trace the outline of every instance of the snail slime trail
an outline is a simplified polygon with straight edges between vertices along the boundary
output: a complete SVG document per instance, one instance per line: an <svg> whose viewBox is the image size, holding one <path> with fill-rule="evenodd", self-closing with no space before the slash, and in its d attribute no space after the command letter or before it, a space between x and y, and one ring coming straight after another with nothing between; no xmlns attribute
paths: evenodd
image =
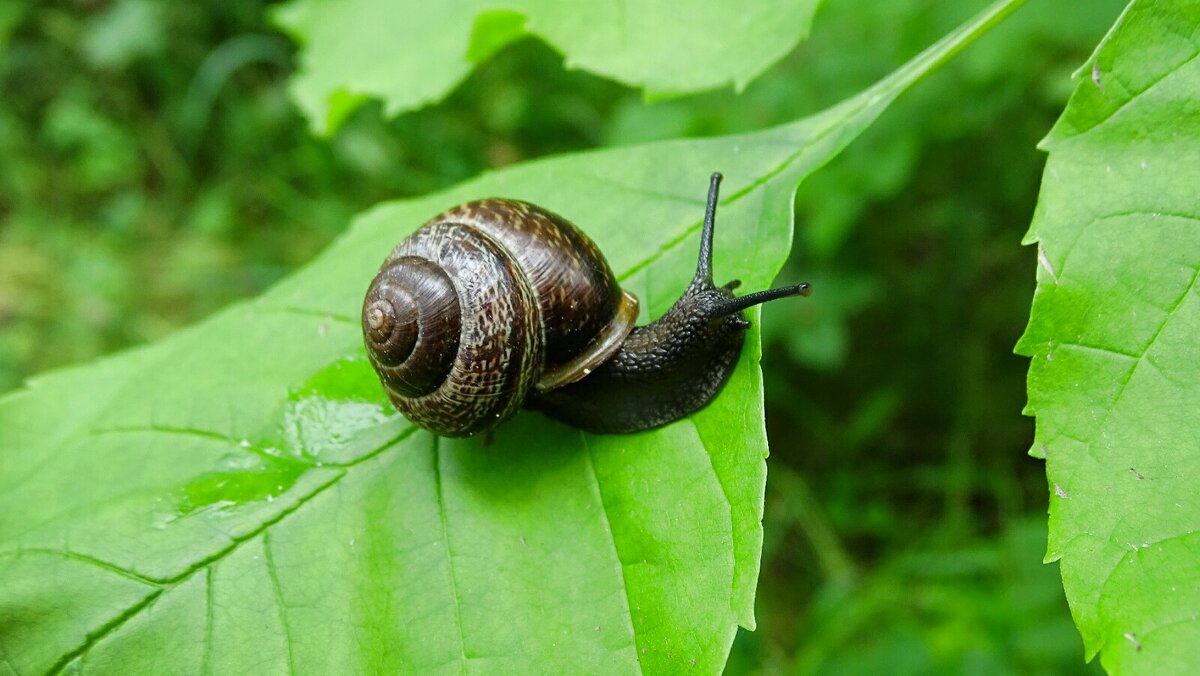
<svg viewBox="0 0 1200 676"><path fill-rule="evenodd" d="M394 406L414 423L443 436L468 436L493 428L525 405L591 433L628 433L663 426L699 410L713 399L730 376L740 354L748 324L742 310L777 298L810 294L807 282L735 297L738 279L716 287L712 278L713 233L721 174L711 176L695 277L665 315L645 326L634 326L638 312L638 298L620 288L611 268L593 241L565 218L527 202L498 198L468 202L438 214L395 247L372 282L363 304L362 325L369 358Z"/></svg>

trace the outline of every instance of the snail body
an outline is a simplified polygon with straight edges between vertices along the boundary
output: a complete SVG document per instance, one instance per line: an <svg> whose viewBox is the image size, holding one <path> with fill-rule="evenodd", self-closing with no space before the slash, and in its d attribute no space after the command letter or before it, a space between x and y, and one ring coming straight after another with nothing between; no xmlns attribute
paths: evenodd
<svg viewBox="0 0 1200 676"><path fill-rule="evenodd" d="M775 298L808 293L807 283L735 297L736 281L717 288L711 278L712 233L720 174L712 175L697 274L680 299L662 317L647 326L635 327L639 301L619 287L614 274L595 244L575 226L557 214L525 202L495 198L469 202L438 214L395 247L370 285L363 305L363 328L368 355L393 404L413 422L444 436L467 436L492 428L526 405L579 428L597 433L625 433L661 426L699 410L716 396L736 365L748 324L740 310Z"/></svg>

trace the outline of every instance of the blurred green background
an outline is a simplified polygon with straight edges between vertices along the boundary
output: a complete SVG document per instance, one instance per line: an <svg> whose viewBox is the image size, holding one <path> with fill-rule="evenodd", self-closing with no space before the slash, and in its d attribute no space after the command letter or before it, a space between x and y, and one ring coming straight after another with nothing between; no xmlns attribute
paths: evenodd
<svg viewBox="0 0 1200 676"><path fill-rule="evenodd" d="M1119 0L1035 1L907 95L846 153L802 185L797 197L797 247L782 278L814 282L812 299L768 305L764 325L771 458L757 632L739 632L729 672L876 673L1069 673L1087 671L1054 566L1044 565L1046 486L1042 463L1026 457L1033 421L1023 417L1025 361L1010 352L1024 325L1034 284L1035 251L1018 246L1035 205L1043 157L1034 147L1061 110L1072 87L1069 77L1121 11ZM975 12L984 2L826 0L808 41L739 95L730 90L646 105L637 92L587 74L562 70L560 56L536 40L523 40L480 67L446 102L390 121L368 105L331 139L313 139L285 91L297 48L270 25L263 2L78 1L0 5L0 394L34 374L154 340L235 300L254 295L313 256L345 227L349 217L381 200L434 191L494 167L555 153L681 136L703 136L758 129L817 111L874 82Z"/></svg>

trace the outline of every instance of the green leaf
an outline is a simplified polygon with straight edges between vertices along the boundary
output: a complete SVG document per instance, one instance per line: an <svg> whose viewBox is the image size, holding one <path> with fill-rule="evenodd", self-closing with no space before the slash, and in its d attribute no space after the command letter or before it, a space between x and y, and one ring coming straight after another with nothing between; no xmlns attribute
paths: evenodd
<svg viewBox="0 0 1200 676"><path fill-rule="evenodd" d="M1200 544L1200 427L1200 208L1198 201L1200 141L1200 60L1200 4L1192 0L1133 2L1084 69L1065 113L1042 145L1050 152L1039 202L1027 241L1039 243L1038 286L1028 327L1017 351L1031 357L1028 412L1038 417L1033 454L1045 458L1051 492L1048 561L1059 561L1066 594L1090 658L1102 649L1102 664L1112 672L1151 673L1184 671L1200 662L1200 594L1196 552Z"/></svg>
<svg viewBox="0 0 1200 676"><path fill-rule="evenodd" d="M502 47L526 35L538 36L564 55L566 67L587 70L644 90L649 98L677 95L733 84L739 90L806 37L819 0L778 0L750 5L702 0L667 3L639 0L616 3L566 3L553 0L515 0L499 11L481 0L450 3L396 3L383 0L352 0L335 3L312 0L293 0L276 11L275 19L303 45L299 71L292 83L292 94L317 134L333 133L349 113L371 97L382 99L388 116L440 100L477 65Z"/></svg>
<svg viewBox="0 0 1200 676"><path fill-rule="evenodd" d="M654 315L666 309L692 275L708 171L721 168L727 176L717 231L716 274L762 288L769 283L790 249L792 196L799 180L838 153L900 93L1021 3L999 2L872 88L823 114L760 133L698 141L677 141L566 157L517 166L422 199L384 204L358 218L349 232L314 262L253 302L243 303L159 343L86 366L43 376L0 403L0 663L19 673L74 669L119 673L489 671L719 671L738 625L751 627L760 554L766 452L756 331L752 331L737 371L717 401L696 415L652 433L591 437L529 412L498 428L493 442L439 439L416 429L388 408L363 357L357 311L367 282L392 245L429 216L464 199L494 194L533 200L578 221L597 240L624 282Z"/></svg>

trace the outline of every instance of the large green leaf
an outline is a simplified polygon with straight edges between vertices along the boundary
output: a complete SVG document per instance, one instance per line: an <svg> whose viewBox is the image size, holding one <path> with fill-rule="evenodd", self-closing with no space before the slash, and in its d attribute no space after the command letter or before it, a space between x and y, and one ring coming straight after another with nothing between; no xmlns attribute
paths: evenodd
<svg viewBox="0 0 1200 676"><path fill-rule="evenodd" d="M664 310L691 277L708 171L721 168L727 175L717 234L716 272L720 278L742 277L750 288L768 285L790 248L792 195L799 180L841 150L901 92L1021 3L1006 0L970 22L866 92L820 115L761 133L699 141L677 141L518 165L424 199L385 204L360 217L346 235L317 260L263 296L149 347L35 380L0 405L0 664L19 673L75 668L117 673L471 671L718 671L738 625L753 627L753 601L759 562L766 453L756 332L752 332L737 372L717 401L690 419L641 435L588 436L529 412L500 427L490 447L479 440L442 440L417 430L387 408L361 355L357 310L367 282L390 246L432 213L467 198L496 194L534 200L579 222L610 256L613 267L653 314Z"/></svg>
<svg viewBox="0 0 1200 676"><path fill-rule="evenodd" d="M1113 671L1144 673L1184 671L1200 663L1200 386L1200 167L1200 61L1200 4L1194 0L1134 1L1086 67L1065 113L1043 144L1050 153L1037 210L1027 241L1039 243L1038 287L1028 328L1017 349L1031 358L1028 411L1038 418L1033 454L1045 458L1051 491L1048 561L1059 560L1065 590L1090 658L1100 649L1104 666Z"/></svg>
<svg viewBox="0 0 1200 676"><path fill-rule="evenodd" d="M441 99L478 64L503 46L527 34L539 36L564 55L566 67L588 70L645 90L648 96L665 96L709 89L732 83L739 89L792 49L807 33L819 0L774 0L747 5L716 0L686 0L669 3L641 0L612 3L511 0L501 9L486 1L396 3L386 0L349 0L337 3L314 0L292 0L275 16L304 46L291 92L317 133L329 133L368 97L381 98L389 115Z"/></svg>

